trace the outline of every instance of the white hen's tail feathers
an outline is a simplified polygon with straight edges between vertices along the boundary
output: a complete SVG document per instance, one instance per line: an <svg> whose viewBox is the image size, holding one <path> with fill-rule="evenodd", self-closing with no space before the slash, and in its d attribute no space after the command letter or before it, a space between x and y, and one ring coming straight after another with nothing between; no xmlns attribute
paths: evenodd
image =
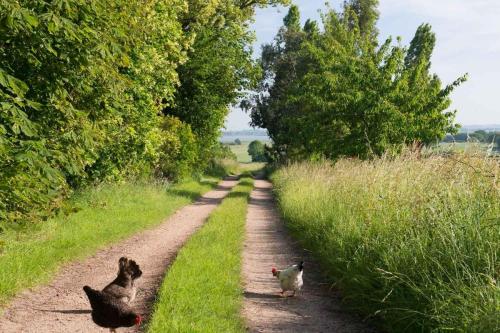
<svg viewBox="0 0 500 333"><path fill-rule="evenodd" d="M293 265L283 270L277 270L273 268L273 275L279 279L281 287L283 291L295 291L293 292L299 291L302 287L303 283L303 279L302 279L304 263L302 260L299 264Z"/></svg>

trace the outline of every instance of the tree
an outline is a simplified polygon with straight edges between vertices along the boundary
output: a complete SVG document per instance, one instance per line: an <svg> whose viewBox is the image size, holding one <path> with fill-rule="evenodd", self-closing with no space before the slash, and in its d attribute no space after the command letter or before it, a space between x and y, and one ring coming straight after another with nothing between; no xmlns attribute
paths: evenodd
<svg viewBox="0 0 500 333"><path fill-rule="evenodd" d="M397 152L405 145L416 143L420 145L433 143L443 138L446 133L455 133L458 128L453 122L455 113L447 110L451 102L448 95L465 80L463 76L451 84L443 87L438 76L430 73L430 59L435 43L435 37L428 24L419 27L407 51L402 45L393 45L390 38L379 46L376 40L377 1L348 1L340 13L332 10L323 16L324 31L317 32L308 21L303 29L289 28L291 17L298 17L296 10L291 8L286 21L272 44L264 46L261 61L263 72L259 91L247 105L251 111L252 124L267 129L273 142L274 156L282 160L329 158L334 159L343 156L355 156L363 158L382 154L388 151Z"/></svg>
<svg viewBox="0 0 500 333"><path fill-rule="evenodd" d="M265 152L265 146L262 142L258 140L254 140L249 144L248 149L248 153L251 157L252 158L252 162L264 162L266 161Z"/></svg>
<svg viewBox="0 0 500 333"><path fill-rule="evenodd" d="M487 142L488 140L488 134L486 131L482 130L478 130L476 131L470 135L470 137L474 138L479 142Z"/></svg>
<svg viewBox="0 0 500 333"><path fill-rule="evenodd" d="M144 1L106 0L84 1L78 0L50 1L28 0L18 1L0 0L0 223L36 219L47 214L75 189L91 182L111 180L152 172L174 178L203 169L209 159L218 154L217 139L229 106L243 96L243 91L254 85L259 71L251 57L250 46L253 39L248 26L257 7L289 3L289 0L178 0Z"/></svg>
<svg viewBox="0 0 500 333"><path fill-rule="evenodd" d="M344 9L347 13L350 9L354 15L350 15L349 20L351 29L357 28L360 32L361 36L369 39L374 45L378 45L377 38L378 34L378 30L376 26L379 16L379 12L377 8L380 0L350 0L344 2Z"/></svg>
<svg viewBox="0 0 500 333"><path fill-rule="evenodd" d="M241 145L242 143L240 139L238 138L236 139L235 139L234 143L237 145Z"/></svg>
<svg viewBox="0 0 500 333"><path fill-rule="evenodd" d="M174 102L164 110L164 114L173 115L190 125L198 143L198 168L203 169L212 157L217 146L221 128L229 111L229 106L245 96L246 92L255 86L258 78L259 70L252 59L250 45L253 41L253 35L249 30L249 22L254 14L255 8L269 5L288 4L290 0L254 0L250 1L216 0L210 2L199 0L190 0L188 12L183 20L185 28L189 30L194 36L194 43L188 54L189 61L179 67L180 86L175 95Z"/></svg>

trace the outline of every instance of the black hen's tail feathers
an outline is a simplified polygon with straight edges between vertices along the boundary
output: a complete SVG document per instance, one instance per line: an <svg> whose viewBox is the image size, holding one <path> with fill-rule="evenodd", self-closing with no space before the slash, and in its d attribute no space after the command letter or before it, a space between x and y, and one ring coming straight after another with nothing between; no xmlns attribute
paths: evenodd
<svg viewBox="0 0 500 333"><path fill-rule="evenodd" d="M85 292L89 300L89 301L92 308L93 310L97 304L97 303L102 302L102 296L100 292L96 290L95 290L88 286L84 286L83 289Z"/></svg>

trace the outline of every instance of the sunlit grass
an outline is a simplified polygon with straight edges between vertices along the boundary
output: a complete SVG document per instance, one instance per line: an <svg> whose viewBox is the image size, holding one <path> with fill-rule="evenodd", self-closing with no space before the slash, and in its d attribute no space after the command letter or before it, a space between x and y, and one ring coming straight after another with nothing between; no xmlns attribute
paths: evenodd
<svg viewBox="0 0 500 333"><path fill-rule="evenodd" d="M213 188L218 180L214 178L197 181L188 181L172 186L166 184L134 183L103 185L78 192L56 217L49 220L26 226L20 230L6 229L0 236L0 305L4 304L20 290L34 286L49 280L61 265L71 260L88 256L107 244L121 240L141 230L158 224L182 206L191 202L203 193Z"/></svg>
<svg viewBox="0 0 500 333"><path fill-rule="evenodd" d="M281 209L289 227L297 238L321 260L323 269L342 291L348 303L361 312L383 319L383 326L390 332L492 332L500 330L500 290L499 286L500 264L500 194L498 184L500 169L499 159L454 154L447 157L433 156L427 158L411 155L395 159L379 159L374 161L342 160L333 166L329 163L301 163L281 169L273 177Z"/></svg>
<svg viewBox="0 0 500 333"><path fill-rule="evenodd" d="M232 151L236 156L237 157L237 161L241 163L248 163L252 162L251 157L248 153L248 147L250 142L245 141L238 145L231 145L229 146Z"/></svg>
<svg viewBox="0 0 500 333"><path fill-rule="evenodd" d="M241 275L241 254L244 237L244 229L248 197L252 189L253 181L244 178L232 191L222 203L211 215L201 230L194 235L180 252L175 262L168 272L159 293L159 298L152 319L148 328L148 332L201 332L205 333L234 332L245 332L244 325L240 316L242 298Z"/></svg>

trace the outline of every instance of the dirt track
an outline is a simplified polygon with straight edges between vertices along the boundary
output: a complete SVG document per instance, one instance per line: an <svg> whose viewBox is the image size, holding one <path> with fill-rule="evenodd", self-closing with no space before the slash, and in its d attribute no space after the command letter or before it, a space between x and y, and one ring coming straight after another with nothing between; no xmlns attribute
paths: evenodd
<svg viewBox="0 0 500 333"><path fill-rule="evenodd" d="M266 180L256 180L254 189L251 195L247 217L246 236L243 260L243 267L245 287L245 295L243 312L249 332L333 332L337 333L356 332L373 332L373 330L364 325L359 318L351 316L342 310L339 297L330 291L327 284L322 283L317 266L314 262L303 250L299 248L287 234L284 226L276 210L271 191L272 185ZM279 296L280 287L277 279L272 276L271 271L272 267L284 268L291 264L297 263L301 260L305 260L304 279L304 287L298 297L284 299Z"/></svg>
<svg viewBox="0 0 500 333"><path fill-rule="evenodd" d="M201 226L210 213L237 182L235 179L221 181L217 189L206 194L195 203L181 209L158 227L138 234L122 242L100 251L95 255L83 261L73 263L63 268L49 285L21 293L13 300L0 318L0 332L31 332L35 333L56 332L109 332L109 330L100 328L93 323L90 317L90 306L82 289L83 285L89 285L95 288L101 288L115 278L117 269L117 261L122 256L127 256L137 261L144 273L139 282L139 291L133 305L137 312L147 317L159 286L167 269L175 258L177 252L191 235ZM127 330L121 328L118 332L135 332L134 328Z"/></svg>

